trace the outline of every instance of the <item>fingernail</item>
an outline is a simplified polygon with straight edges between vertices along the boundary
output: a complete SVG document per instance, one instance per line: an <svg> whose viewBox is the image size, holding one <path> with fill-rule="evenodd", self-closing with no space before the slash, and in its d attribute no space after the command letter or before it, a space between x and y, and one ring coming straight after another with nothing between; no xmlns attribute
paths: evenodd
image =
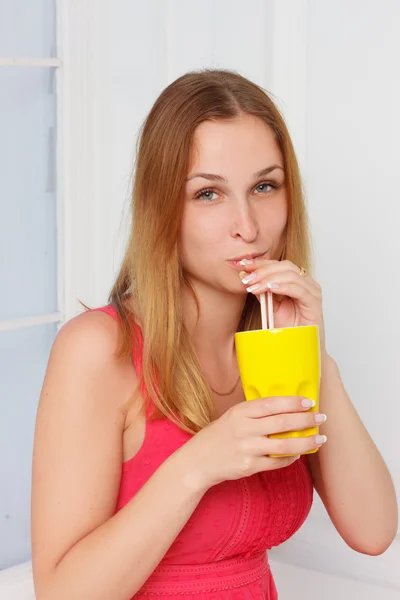
<svg viewBox="0 0 400 600"><path fill-rule="evenodd" d="M253 292L257 290L261 287L261 284L256 284L248 288L246 288L247 293L248 292Z"/></svg>
<svg viewBox="0 0 400 600"><path fill-rule="evenodd" d="M241 271L239 272L239 276L242 280L243 276L247 275L246 274L246 271Z"/></svg>
<svg viewBox="0 0 400 600"><path fill-rule="evenodd" d="M309 408L315 406L315 401L310 399L302 399L301 401L301 405L305 408Z"/></svg>
<svg viewBox="0 0 400 600"><path fill-rule="evenodd" d="M318 435L316 436L315 437L315 443L318 445L320 445L324 444L327 440L327 436L325 435Z"/></svg>
<svg viewBox="0 0 400 600"><path fill-rule="evenodd" d="M314 418L316 423L322 423L326 421L327 420L327 416L324 414L316 414Z"/></svg>
<svg viewBox="0 0 400 600"><path fill-rule="evenodd" d="M241 259L243 260L239 261L239 264L243 266L249 265L254 263L254 261L250 259Z"/></svg>
<svg viewBox="0 0 400 600"><path fill-rule="evenodd" d="M253 273L242 279L242 283L245 284L247 284L254 280L256 278L256 274Z"/></svg>
<svg viewBox="0 0 400 600"><path fill-rule="evenodd" d="M281 286L277 283L271 282L272 283L268 283L267 286L270 289L277 289Z"/></svg>

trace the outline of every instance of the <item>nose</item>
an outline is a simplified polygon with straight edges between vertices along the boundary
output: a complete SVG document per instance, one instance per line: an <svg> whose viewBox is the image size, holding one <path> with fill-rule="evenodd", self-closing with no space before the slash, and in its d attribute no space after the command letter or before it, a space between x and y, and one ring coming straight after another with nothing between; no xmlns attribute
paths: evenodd
<svg viewBox="0 0 400 600"><path fill-rule="evenodd" d="M251 206L247 200L235 203L235 207L232 207L233 217L231 232L232 237L236 238L238 237L242 238L245 242L249 243L255 240L259 232L259 228L256 217Z"/></svg>

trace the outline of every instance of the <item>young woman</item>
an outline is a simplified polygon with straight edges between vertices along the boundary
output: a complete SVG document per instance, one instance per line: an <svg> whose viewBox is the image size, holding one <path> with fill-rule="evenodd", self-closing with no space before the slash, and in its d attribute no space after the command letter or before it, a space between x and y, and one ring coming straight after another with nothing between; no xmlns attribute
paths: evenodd
<svg viewBox="0 0 400 600"><path fill-rule="evenodd" d="M127 600L141 597L217 600L278 598L265 551L287 540L307 518L316 488L337 530L351 548L371 556L386 551L397 531L397 504L390 474L343 387L337 364L326 349L320 284L311 276L308 224L295 154L285 124L265 91L234 72L206 70L181 76L161 93L143 124L132 196L132 226L129 244L107 306L86 312L69 321L58 334L52 349L37 414L33 465L32 530L33 568L37 600ZM309 412L310 399L298 397L272 397L246 402L241 388L234 344L235 331L260 328L259 294L271 286L274 294L275 327L319 325L322 371L319 414ZM270 439L269 434L312 427L321 422L321 435L295 439ZM304 452L319 448L317 453L305 456ZM270 454L296 456L272 458Z"/></svg>

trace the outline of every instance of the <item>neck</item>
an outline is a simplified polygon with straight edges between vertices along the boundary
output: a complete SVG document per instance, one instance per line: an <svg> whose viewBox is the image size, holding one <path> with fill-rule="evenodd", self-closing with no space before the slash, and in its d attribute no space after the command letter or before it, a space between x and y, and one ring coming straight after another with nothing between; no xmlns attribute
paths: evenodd
<svg viewBox="0 0 400 600"><path fill-rule="evenodd" d="M223 292L206 286L197 281L194 285L200 308L200 314L197 316L197 307L189 289L184 288L182 297L183 309L183 320L199 358L204 357L214 357L222 360L234 356L234 333L236 332L245 303L245 296Z"/></svg>

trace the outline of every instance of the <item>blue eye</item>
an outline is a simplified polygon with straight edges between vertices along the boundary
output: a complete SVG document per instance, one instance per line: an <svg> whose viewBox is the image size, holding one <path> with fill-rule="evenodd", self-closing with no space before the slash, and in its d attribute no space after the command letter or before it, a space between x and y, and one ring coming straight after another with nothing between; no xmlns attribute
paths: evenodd
<svg viewBox="0 0 400 600"><path fill-rule="evenodd" d="M201 199L207 201L211 201L216 199L209 196L217 193L213 190L208 188L201 190L195 195L195 199ZM208 196L205 195L208 194Z"/></svg>
<svg viewBox="0 0 400 600"><path fill-rule="evenodd" d="M259 189L266 186L267 187L273 189L277 187L277 185L271 182L263 182L259 184L255 189ZM264 189L265 190L261 190L261 193L266 193L269 191Z"/></svg>

